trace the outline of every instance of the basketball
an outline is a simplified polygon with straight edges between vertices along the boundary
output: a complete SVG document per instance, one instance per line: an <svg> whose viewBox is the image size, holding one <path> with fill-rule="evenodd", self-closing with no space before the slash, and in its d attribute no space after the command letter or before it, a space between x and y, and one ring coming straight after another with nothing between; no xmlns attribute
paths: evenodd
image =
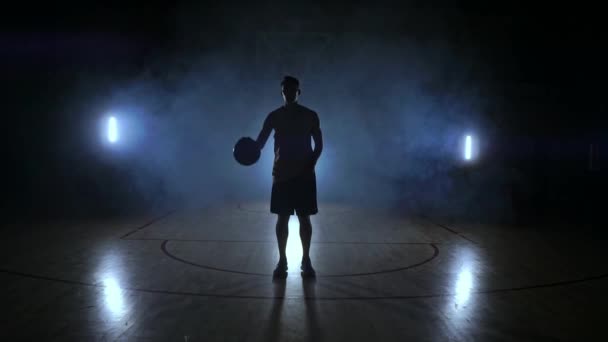
<svg viewBox="0 0 608 342"><path fill-rule="evenodd" d="M257 162L260 156L260 150L256 142L252 138L248 137L243 137L238 140L233 149L233 154L236 161L241 164L247 166L251 165Z"/></svg>

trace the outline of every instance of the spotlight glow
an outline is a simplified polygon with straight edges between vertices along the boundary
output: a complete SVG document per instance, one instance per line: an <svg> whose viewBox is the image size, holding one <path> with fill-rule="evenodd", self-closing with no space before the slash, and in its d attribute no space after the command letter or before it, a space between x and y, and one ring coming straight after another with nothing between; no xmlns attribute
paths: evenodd
<svg viewBox="0 0 608 342"><path fill-rule="evenodd" d="M472 158L472 137L469 135L467 135L465 139L464 154L465 161L466 160L471 160Z"/></svg>
<svg viewBox="0 0 608 342"><path fill-rule="evenodd" d="M459 272L455 287L455 302L456 306L462 306L466 304L470 297L473 287L473 277L471 272L469 268L464 268Z"/></svg>
<svg viewBox="0 0 608 342"><path fill-rule="evenodd" d="M114 116L110 116L108 120L107 133L107 138L110 143L114 143L117 142L119 137L118 132L118 126L116 118Z"/></svg>
<svg viewBox="0 0 608 342"><path fill-rule="evenodd" d="M120 287L116 278L110 277L103 280L105 302L107 307L111 312L115 316L119 316L123 314L125 310L123 295L123 291Z"/></svg>

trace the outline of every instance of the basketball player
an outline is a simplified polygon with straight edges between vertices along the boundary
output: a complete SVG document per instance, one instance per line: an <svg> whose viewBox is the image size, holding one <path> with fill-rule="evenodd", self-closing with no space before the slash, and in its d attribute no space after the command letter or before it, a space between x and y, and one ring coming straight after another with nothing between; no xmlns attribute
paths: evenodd
<svg viewBox="0 0 608 342"><path fill-rule="evenodd" d="M277 214L276 233L280 258L273 273L274 278L286 278L288 266L286 255L286 247L288 236L288 223L291 215L295 213L298 217L300 225L300 234L303 250L303 257L301 263L301 277L315 277L315 271L312 265L309 254L312 232L310 217L318 212L317 203L315 166L322 152L323 145L319 119L316 112L298 103L298 97L301 93L298 79L286 75L281 83L284 105L271 112L266 118L257 139L260 150L263 148L272 130L274 130L274 152L275 156L272 174L273 178L270 209L272 213ZM314 142L314 150L311 146L311 136Z"/></svg>

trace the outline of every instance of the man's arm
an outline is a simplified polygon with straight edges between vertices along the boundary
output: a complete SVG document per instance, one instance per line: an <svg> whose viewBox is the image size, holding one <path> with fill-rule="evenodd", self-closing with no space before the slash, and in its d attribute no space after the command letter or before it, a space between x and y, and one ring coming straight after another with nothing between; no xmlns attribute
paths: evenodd
<svg viewBox="0 0 608 342"><path fill-rule="evenodd" d="M272 130L271 117L271 115L268 115L264 122L263 127L260 132L258 136L256 141L260 150L262 150L266 143L269 137Z"/></svg>

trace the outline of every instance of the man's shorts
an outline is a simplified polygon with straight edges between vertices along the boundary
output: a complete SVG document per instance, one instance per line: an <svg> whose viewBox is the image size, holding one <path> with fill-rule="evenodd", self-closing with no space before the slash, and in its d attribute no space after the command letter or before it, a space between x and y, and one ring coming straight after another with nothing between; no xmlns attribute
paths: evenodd
<svg viewBox="0 0 608 342"><path fill-rule="evenodd" d="M310 172L284 181L275 181L272 186L271 203L271 212L276 214L285 215L293 215L295 210L296 215L315 215L318 211L317 205L316 182L316 176L314 172Z"/></svg>

